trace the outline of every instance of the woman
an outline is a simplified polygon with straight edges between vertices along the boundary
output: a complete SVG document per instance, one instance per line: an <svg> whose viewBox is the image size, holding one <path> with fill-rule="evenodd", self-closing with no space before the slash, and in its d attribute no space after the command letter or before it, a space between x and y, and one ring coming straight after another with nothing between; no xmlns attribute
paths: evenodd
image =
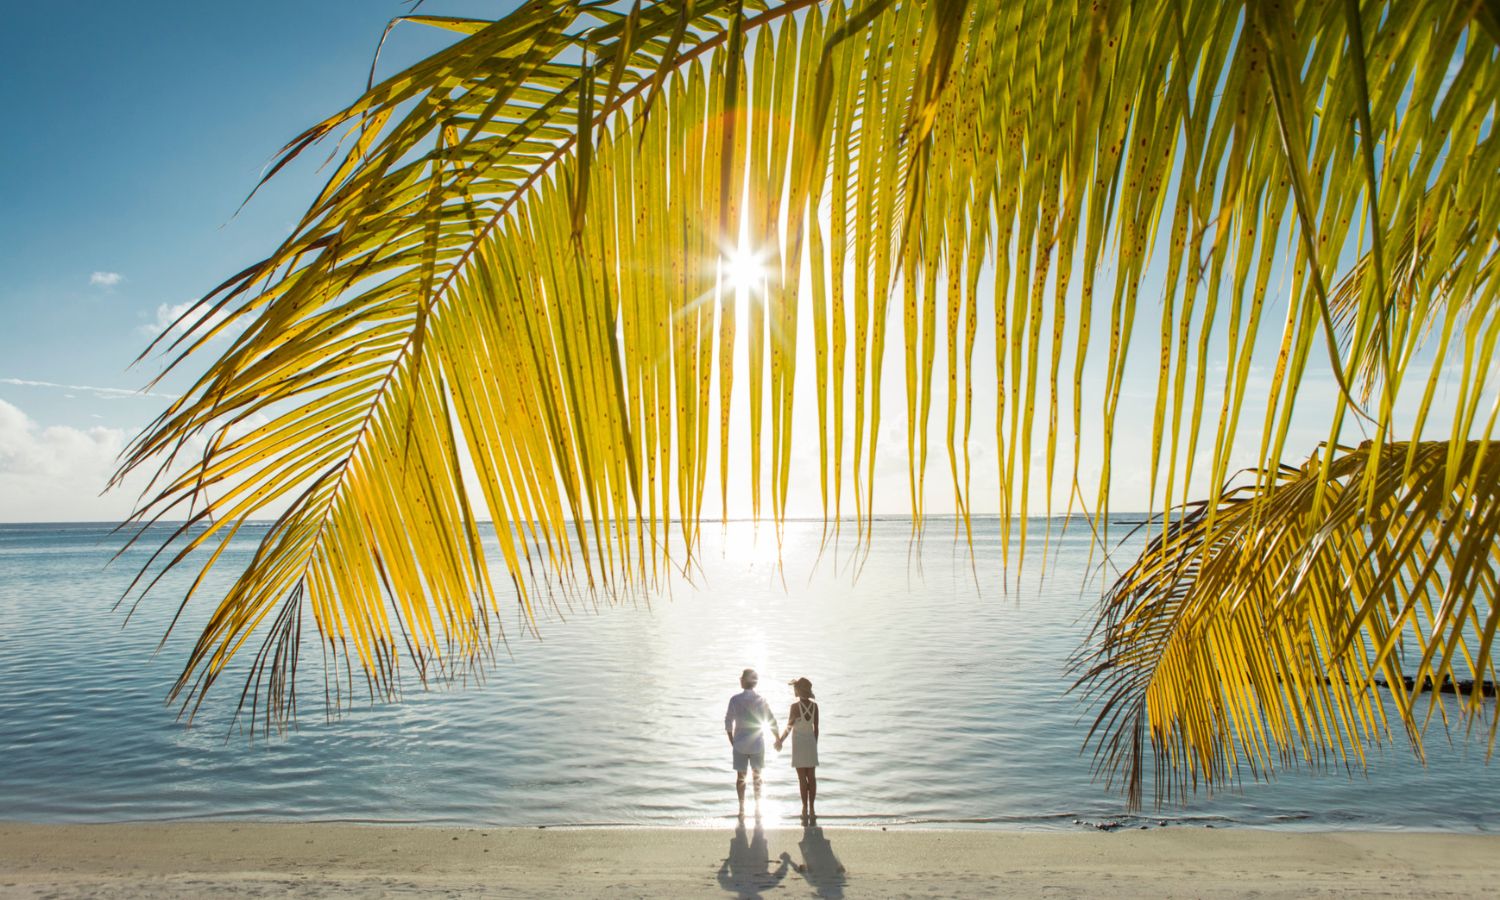
<svg viewBox="0 0 1500 900"><path fill-rule="evenodd" d="M792 735L792 764L797 770L802 807L801 817L805 821L815 820L817 748L819 729L819 712L810 680L803 677L791 682L797 701L790 709L787 728L776 738L776 750L780 750L788 734Z"/></svg>

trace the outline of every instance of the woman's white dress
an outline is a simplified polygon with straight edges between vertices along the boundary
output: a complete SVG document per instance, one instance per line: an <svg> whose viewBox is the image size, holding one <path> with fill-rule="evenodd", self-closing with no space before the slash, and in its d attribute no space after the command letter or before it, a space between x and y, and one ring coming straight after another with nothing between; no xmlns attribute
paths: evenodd
<svg viewBox="0 0 1500 900"><path fill-rule="evenodd" d="M796 768L809 768L818 766L817 749L817 739L815 735L814 716L815 705L806 701L798 703L797 713L792 722L792 766Z"/></svg>

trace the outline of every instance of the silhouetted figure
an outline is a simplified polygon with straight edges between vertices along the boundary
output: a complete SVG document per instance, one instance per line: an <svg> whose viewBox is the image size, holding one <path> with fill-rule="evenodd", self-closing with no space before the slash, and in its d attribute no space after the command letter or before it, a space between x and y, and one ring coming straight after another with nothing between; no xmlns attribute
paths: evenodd
<svg viewBox="0 0 1500 900"><path fill-rule="evenodd" d="M743 690L730 699L725 716L725 730L732 747L740 817L744 815L746 770L752 770L757 814L759 814L762 789L762 770L764 766L764 735L767 729L776 732L777 723L768 703L754 689L758 681L757 672L747 668L742 672L740 683Z"/></svg>
<svg viewBox="0 0 1500 900"><path fill-rule="evenodd" d="M801 816L805 825L816 819L816 769L818 762L819 711L809 678L803 677L791 682L797 701L790 708L787 729L776 737L776 750L780 750L787 735L792 735L792 764L797 773L802 807Z"/></svg>

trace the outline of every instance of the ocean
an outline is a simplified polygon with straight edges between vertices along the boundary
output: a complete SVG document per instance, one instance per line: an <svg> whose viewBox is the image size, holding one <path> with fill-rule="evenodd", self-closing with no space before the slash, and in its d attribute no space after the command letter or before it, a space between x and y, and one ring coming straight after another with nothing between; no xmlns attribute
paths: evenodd
<svg viewBox="0 0 1500 900"><path fill-rule="evenodd" d="M786 681L810 677L822 709L818 803L822 825L1076 829L1102 825L1490 831L1500 829L1500 760L1487 764L1484 741L1433 720L1423 765L1403 742L1370 751L1367 769L1284 770L1270 784L1245 781L1173 806L1126 816L1124 800L1093 779L1084 739L1093 714L1069 691L1068 659L1088 634L1101 587L1086 528L1053 531L1043 566L1044 522L1031 522L1026 566L1003 577L997 519L976 519L972 559L950 520L933 520L915 545L908 520L881 519L867 547L822 540L822 523L789 522L779 555L770 523L706 523L698 567L653 596L597 603L578 600L539 610L535 635L514 611L484 677L426 691L412 678L400 703L372 703L364 695L334 718L325 716L319 652L307 617L296 729L267 736L230 728L241 683L221 680L191 729L163 701L220 586L248 560L261 529L236 542L208 589L161 648L157 646L195 569L171 573L129 621L114 605L151 548L136 549L110 564L122 541L106 524L0 525L0 819L41 823L227 819L500 825L717 826L731 822L736 798L722 715L743 667L759 669L762 691L783 721L792 698ZM763 814L768 823L790 822L799 807L789 748L768 756ZM1111 540L1129 529L1115 522Z"/></svg>

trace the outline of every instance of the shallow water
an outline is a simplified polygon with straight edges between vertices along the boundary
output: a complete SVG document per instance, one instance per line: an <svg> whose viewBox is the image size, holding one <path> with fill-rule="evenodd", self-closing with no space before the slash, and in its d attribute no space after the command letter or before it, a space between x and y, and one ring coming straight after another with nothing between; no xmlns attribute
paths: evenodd
<svg viewBox="0 0 1500 900"><path fill-rule="evenodd" d="M997 520L976 521L975 562L951 538L951 523L935 522L914 554L906 520L881 521L857 579L849 543L818 556L821 524L791 523L779 570L770 526L708 526L701 573L650 603L547 612L539 641L507 618L508 643L483 683L433 693L411 688L399 705L359 705L332 722L324 718L316 647L305 648L299 729L268 740L227 730L240 684L221 682L195 727L186 731L162 701L207 610L198 602L160 653L153 652L190 574L172 574L129 623L112 606L144 557L138 551L106 568L120 541L98 525L0 525L0 819L41 821L159 820L203 817L527 825L566 824L702 825L723 823L733 811L732 773L721 718L741 667L756 666L779 718L790 704L789 678L808 675L823 707L818 800L824 824L1071 828L1105 820L1299 828L1400 828L1491 831L1500 827L1500 762L1486 766L1483 743L1430 731L1425 769L1403 745L1370 754L1370 773L1284 771L1272 784L1250 783L1137 819L1123 816L1123 801L1092 780L1089 755L1080 752L1090 716L1067 691L1066 661L1087 633L1099 586L1082 591L1090 542L1080 527L1053 542L1044 578L1039 561L1040 525L1020 585L1002 590ZM765 816L774 823L797 811L797 790L788 750L768 760ZM226 555L229 569L243 565L254 544L243 540Z"/></svg>

